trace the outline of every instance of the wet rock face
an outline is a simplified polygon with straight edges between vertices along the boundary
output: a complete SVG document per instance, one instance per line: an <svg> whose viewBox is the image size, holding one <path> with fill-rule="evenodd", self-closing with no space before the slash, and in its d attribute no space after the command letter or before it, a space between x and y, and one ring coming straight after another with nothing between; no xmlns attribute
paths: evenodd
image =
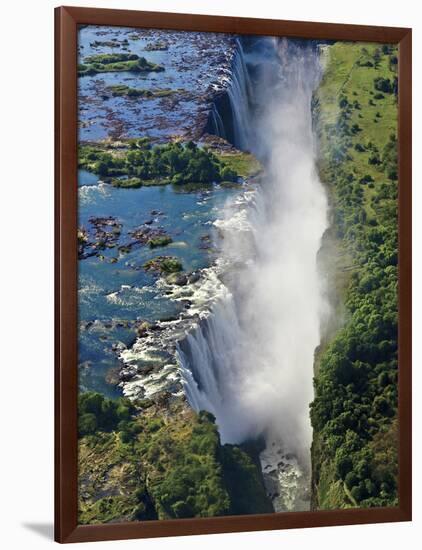
<svg viewBox="0 0 422 550"><path fill-rule="evenodd" d="M79 117L80 137L82 141L95 141L107 138L118 139L146 135L163 140L176 137L187 139L198 139L204 132L217 133L210 120L209 114L214 103L218 104L219 113L224 113L230 108L225 92L230 78L232 61L236 48L235 36L218 33L205 33L166 31L161 30L87 26L79 31L79 63L82 67L86 61L101 56L136 56L152 66L162 67L163 71L137 72L132 70L122 71L118 65L115 72L86 73L79 81ZM115 94L111 91L122 88L135 91L131 94ZM229 122L227 132L229 139L231 131Z"/></svg>
<svg viewBox="0 0 422 550"><path fill-rule="evenodd" d="M218 136L222 133L226 140L230 143L234 143L234 127L233 114L229 98L224 88L222 90L215 94L212 100L213 104L221 119L224 122L221 130L216 122L215 115L212 109L208 109L207 120L205 125L204 132L209 134Z"/></svg>

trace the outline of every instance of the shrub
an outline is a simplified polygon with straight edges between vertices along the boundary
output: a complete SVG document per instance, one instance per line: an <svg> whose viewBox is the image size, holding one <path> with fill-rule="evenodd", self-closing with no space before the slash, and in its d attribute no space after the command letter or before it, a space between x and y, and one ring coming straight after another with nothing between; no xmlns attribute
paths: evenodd
<svg viewBox="0 0 422 550"><path fill-rule="evenodd" d="M82 436L95 433L97 426L97 420L95 414L91 413L86 413L79 416L78 421L78 427L80 436Z"/></svg>
<svg viewBox="0 0 422 550"><path fill-rule="evenodd" d="M364 175L359 181L361 184L365 184L369 183L374 182L374 180L372 176L368 174Z"/></svg>
<svg viewBox="0 0 422 550"><path fill-rule="evenodd" d="M381 77L377 77L374 81L374 85L375 89L381 92L388 93L390 94L394 92L394 84L390 79Z"/></svg>
<svg viewBox="0 0 422 550"><path fill-rule="evenodd" d="M348 106L348 101L346 97L344 96L340 98L339 104L340 108L344 109L345 108Z"/></svg>
<svg viewBox="0 0 422 550"><path fill-rule="evenodd" d="M397 158L398 154L397 143L397 139L395 135L391 135L389 140L383 150L382 155L382 164L383 168L389 179L393 180L397 180L398 175Z"/></svg>
<svg viewBox="0 0 422 550"><path fill-rule="evenodd" d="M171 273L175 272L182 271L183 267L181 262L176 258L166 258L162 263L162 270L167 273Z"/></svg>
<svg viewBox="0 0 422 550"><path fill-rule="evenodd" d="M220 177L222 181L235 182L237 179L237 173L229 167L225 166L221 171L220 173Z"/></svg>
<svg viewBox="0 0 422 550"><path fill-rule="evenodd" d="M375 154L369 157L368 162L371 165L380 165L381 163L381 161L379 155Z"/></svg>
<svg viewBox="0 0 422 550"><path fill-rule="evenodd" d="M164 236L160 236L149 240L148 243L149 247L152 248L162 247L167 245L171 243L173 239L169 236L165 235Z"/></svg>
<svg viewBox="0 0 422 550"><path fill-rule="evenodd" d="M78 414L79 434L80 436L92 434L98 430L103 431L111 431L116 430L120 422L124 421L128 421L135 410L131 402L124 398L113 400L109 399L98 393L94 392L85 392L79 395L78 406Z"/></svg>

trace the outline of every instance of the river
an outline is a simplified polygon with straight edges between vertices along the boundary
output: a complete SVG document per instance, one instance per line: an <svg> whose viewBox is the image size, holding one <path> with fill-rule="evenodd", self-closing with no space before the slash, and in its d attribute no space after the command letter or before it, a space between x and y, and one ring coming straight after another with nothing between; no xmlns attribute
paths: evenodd
<svg viewBox="0 0 422 550"><path fill-rule="evenodd" d="M103 261L91 257L80 262L79 285L80 348L80 389L94 389L110 395L126 394L129 398L152 397L164 389L177 396L185 395L194 410L206 409L215 415L222 442L237 443L260 438L266 443L260 457L265 484L276 511L309 510L311 429L308 409L313 396L312 386L314 353L320 342L320 322L325 309L324 284L317 267L317 255L327 223L327 200L316 171L311 106L312 94L322 76L317 43L260 37L237 41L231 73L222 75L230 105L230 113L220 112L215 104L212 109L214 131L224 137L230 136L236 147L253 152L265 168L262 182L249 181L238 187L211 186L181 191L169 186L118 189L103 183L89 172L79 172L79 225L88 225L91 216L117 216L124 235L146 222L163 228L174 238L165 253L179 256L186 271L197 276L186 286L169 285L140 269L140 265L157 254L146 247L115 258L114 250L105 251ZM105 83L98 76L81 78L85 109L80 139L100 139L108 128L97 117L88 124L96 103L86 99ZM133 321L155 324L145 337L137 339ZM136 131L136 116L142 116L132 109L126 122L128 137ZM128 373L118 386L109 383L114 370L121 370L123 364ZM165 76L154 75L153 79L170 78L166 85L180 86L179 77L168 71ZM195 105L184 102L181 117ZM120 83L121 75L114 73L113 84ZM147 117L154 118L155 103ZM86 34L87 49L93 36ZM159 53L156 60L161 62L164 54Z"/></svg>
<svg viewBox="0 0 422 550"><path fill-rule="evenodd" d="M318 47L315 43L262 38L248 43L238 50L230 98L234 107L236 146L249 149L260 158L266 169L266 176L262 185L227 203L224 217L216 223L223 233L222 262L230 273L226 278L227 291L214 307L212 313L178 346L188 398L194 409L209 409L216 417L223 442L237 443L264 435L267 445L261 456L263 473L276 510L308 509L309 505L310 448L312 435L308 408L313 396L312 388L314 352L320 341L320 321L326 306L324 288L317 266L317 255L327 223L327 200L316 170L311 108L312 94L321 76Z"/></svg>

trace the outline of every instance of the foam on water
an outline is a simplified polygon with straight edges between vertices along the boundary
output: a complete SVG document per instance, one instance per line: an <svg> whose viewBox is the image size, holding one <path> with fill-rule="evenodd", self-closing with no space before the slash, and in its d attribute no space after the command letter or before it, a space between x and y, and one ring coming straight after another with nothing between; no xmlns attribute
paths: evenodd
<svg viewBox="0 0 422 550"><path fill-rule="evenodd" d="M159 279L156 284L158 290L169 299L181 303L188 301L190 307L182 312L176 319L168 321L158 321L152 328L148 329L142 337L138 338L131 348L123 351L120 355L120 359L125 367L136 369L136 375L128 381L121 383L124 395L134 398L139 397L151 397L162 391L167 391L175 395L181 395L183 383L183 368L179 362L178 347L179 341L185 339L188 332L196 329L202 321L212 314L214 304L226 293L226 288L220 279L221 267L218 263L212 267L201 270L198 274L198 281L182 286L170 284L163 278Z"/></svg>
<svg viewBox="0 0 422 550"><path fill-rule="evenodd" d="M213 307L212 314L202 321L178 346L186 394L195 410L206 409L215 414L222 442L238 443L250 438L264 436L268 446L261 456L263 467L269 466L272 473L267 479L269 485L276 483L278 488L270 491L276 510L309 508L309 485L311 430L308 407L313 395L312 385L314 352L320 341L320 320L325 307L323 285L317 267L317 255L327 223L327 200L316 171L312 125L311 98L320 77L319 54L315 44L282 39L258 38L251 49L249 63L254 67L252 83L247 72L247 62L243 50L239 49L230 95L238 144L249 148L260 157L266 168L266 177L263 184L227 205L226 216L214 223L221 233L223 253L222 263L230 266L231 274L226 276L227 291ZM278 455L292 457L290 461L274 460Z"/></svg>
<svg viewBox="0 0 422 550"><path fill-rule="evenodd" d="M235 141L238 146L250 148L262 161L267 169L263 184L249 186L225 207L224 212L214 224L220 234L215 245L223 251L221 257L212 267L202 270L196 282L180 287L159 280L157 287L171 299L189 305L176 320L159 322L129 349L122 352L121 359L126 366L136 370L136 375L122 384L124 393L131 397L152 396L164 389L179 396L183 391L194 410L204 409L214 413L222 442L239 443L251 438L264 437L267 445L260 458L267 491L277 511L309 509L311 427L309 417L309 404L312 399L312 385L314 352L320 341L320 320L324 309L323 286L317 267L317 256L322 236L327 226L327 201L316 171L312 129L311 98L320 76L318 51L314 44L280 39L258 38L247 55L240 46L235 60L228 90L234 118ZM254 66L253 79L249 75L248 64Z"/></svg>
<svg viewBox="0 0 422 550"><path fill-rule="evenodd" d="M105 198L110 196L110 185L100 181L95 185L83 185L78 188L78 200L80 205L85 205L91 202L97 201L98 195L100 195Z"/></svg>

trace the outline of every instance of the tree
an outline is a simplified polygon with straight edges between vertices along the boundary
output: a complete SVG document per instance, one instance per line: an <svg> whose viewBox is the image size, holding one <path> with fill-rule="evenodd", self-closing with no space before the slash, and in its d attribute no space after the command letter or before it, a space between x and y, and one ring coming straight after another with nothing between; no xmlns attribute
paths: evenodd
<svg viewBox="0 0 422 550"><path fill-rule="evenodd" d="M109 171L107 163L103 161L98 161L95 166L95 172L99 174L101 176L107 176Z"/></svg>
<svg viewBox="0 0 422 550"><path fill-rule="evenodd" d="M237 174L234 170L230 169L227 165L221 171L220 176L222 181L236 182L237 178Z"/></svg>
<svg viewBox="0 0 422 550"><path fill-rule="evenodd" d="M82 436L92 434L96 432L97 426L97 422L95 414L91 413L85 413L87 414L80 415L78 419L78 427L79 435Z"/></svg>
<svg viewBox="0 0 422 550"><path fill-rule="evenodd" d="M381 77L378 77L374 79L374 85L375 89L381 92L388 93L390 93L389 94L394 92L394 84L390 79Z"/></svg>

